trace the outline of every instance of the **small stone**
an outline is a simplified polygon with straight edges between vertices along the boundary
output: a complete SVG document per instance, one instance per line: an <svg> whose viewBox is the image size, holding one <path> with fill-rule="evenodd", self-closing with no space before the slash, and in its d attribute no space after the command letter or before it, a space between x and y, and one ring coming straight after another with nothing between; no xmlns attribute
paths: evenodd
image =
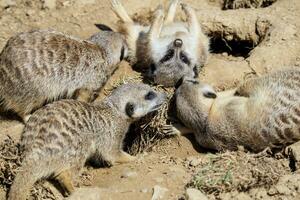
<svg viewBox="0 0 300 200"><path fill-rule="evenodd" d="M194 167L199 165L200 163L201 165L201 160L199 158L195 157L188 157L187 160L189 164L189 165Z"/></svg>
<svg viewBox="0 0 300 200"><path fill-rule="evenodd" d="M208 200L208 198L200 191L194 188L190 188L186 189L186 196L187 200Z"/></svg>
<svg viewBox="0 0 300 200"><path fill-rule="evenodd" d="M95 0L77 0L76 3L80 5L94 4L95 4Z"/></svg>
<svg viewBox="0 0 300 200"><path fill-rule="evenodd" d="M155 178L153 179L158 183L160 183L164 181L164 178L160 177Z"/></svg>
<svg viewBox="0 0 300 200"><path fill-rule="evenodd" d="M143 193L147 193L148 191L148 189L146 188L139 190Z"/></svg>
<svg viewBox="0 0 300 200"><path fill-rule="evenodd" d="M121 177L122 178L132 178L137 177L138 174L136 173L138 172L132 171L129 169L125 169L122 174Z"/></svg>
<svg viewBox="0 0 300 200"><path fill-rule="evenodd" d="M16 5L16 2L13 0L0 0L0 7L6 8L11 7Z"/></svg>
<svg viewBox="0 0 300 200"><path fill-rule="evenodd" d="M160 187L159 185L155 185L153 189L153 194L151 200L162 200L165 194L168 190L167 188Z"/></svg>
<svg viewBox="0 0 300 200"><path fill-rule="evenodd" d="M46 9L52 9L56 8L56 0L43 0L43 8Z"/></svg>

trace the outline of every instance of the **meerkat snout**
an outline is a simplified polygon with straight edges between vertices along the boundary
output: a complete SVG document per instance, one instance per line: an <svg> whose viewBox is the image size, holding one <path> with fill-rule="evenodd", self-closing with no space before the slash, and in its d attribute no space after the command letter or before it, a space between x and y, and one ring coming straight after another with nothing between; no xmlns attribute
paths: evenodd
<svg viewBox="0 0 300 200"><path fill-rule="evenodd" d="M183 43L184 42L180 39L175 39L174 42L174 46L179 48L182 47Z"/></svg>

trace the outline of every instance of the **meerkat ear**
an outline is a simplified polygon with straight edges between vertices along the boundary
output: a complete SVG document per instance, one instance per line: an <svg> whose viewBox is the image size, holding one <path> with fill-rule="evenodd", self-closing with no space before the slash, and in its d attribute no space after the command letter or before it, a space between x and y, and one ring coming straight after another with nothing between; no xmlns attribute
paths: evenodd
<svg viewBox="0 0 300 200"><path fill-rule="evenodd" d="M209 98L216 98L217 96L216 92L214 90L211 86L207 85L202 88L203 96Z"/></svg>
<svg viewBox="0 0 300 200"><path fill-rule="evenodd" d="M95 26L99 29L103 31L110 31L114 32L113 29L108 26L104 24L95 24Z"/></svg>

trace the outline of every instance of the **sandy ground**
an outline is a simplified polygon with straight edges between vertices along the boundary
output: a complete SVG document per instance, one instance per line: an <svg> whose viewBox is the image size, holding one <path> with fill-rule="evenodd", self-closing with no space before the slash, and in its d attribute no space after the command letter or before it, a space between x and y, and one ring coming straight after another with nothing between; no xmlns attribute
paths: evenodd
<svg viewBox="0 0 300 200"><path fill-rule="evenodd" d="M249 75L259 76L265 73L285 67L300 65L300 2L296 0L279 0L269 6L262 8L238 9L222 9L224 0L186 0L185 2L191 4L196 10L204 31L211 37L211 56L200 77L204 81L220 89L224 89L232 87ZM99 193L103 199L121 199L126 200L151 199L155 188L161 188L161 199L185 199L185 192L186 186L192 178L202 167L201 163L209 155L193 143L193 137L188 138L182 137L164 141L150 152L138 155L139 159L132 163L105 168L94 169L90 168L85 169L86 178L80 183L81 187L87 186L94 189L82 193L85 199L92 193ZM23 0L0 1L0 49L2 49L9 37L21 32L33 29L53 29L82 38L86 38L98 31L95 25L99 23L105 24L115 29L117 19L110 9L108 0L59 0L55 1ZM300 173L287 171L278 176L279 180L274 181L274 185L262 186L243 189L234 188L229 193L225 192L208 194L209 199L300 199ZM160 3L167 5L167 0L123 0L123 4L131 15L145 16ZM17 141L20 137L23 126L19 121L0 119L0 141L3 142L7 134ZM128 63L123 62L109 82L108 87L116 80L125 75L135 75ZM63 198L51 184L45 183L52 191L56 199ZM5 199L5 188L0 191L0 199ZM287 159L282 159L277 162L287 163ZM49 199L44 196L36 199ZM179 13L179 19L183 13Z"/></svg>

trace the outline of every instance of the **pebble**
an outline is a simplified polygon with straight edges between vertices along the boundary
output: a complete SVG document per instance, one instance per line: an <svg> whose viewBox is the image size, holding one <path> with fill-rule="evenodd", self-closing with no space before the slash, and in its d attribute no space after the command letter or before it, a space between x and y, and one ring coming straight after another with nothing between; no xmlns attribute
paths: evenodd
<svg viewBox="0 0 300 200"><path fill-rule="evenodd" d="M13 0L0 0L0 7L6 8L9 7L16 5L16 2Z"/></svg>
<svg viewBox="0 0 300 200"><path fill-rule="evenodd" d="M46 9L52 9L56 8L56 0L43 0L43 8Z"/></svg>
<svg viewBox="0 0 300 200"><path fill-rule="evenodd" d="M164 197L165 193L169 190L166 188L158 186L160 185L155 185L153 189L153 194L151 200L160 200L164 199Z"/></svg>
<svg viewBox="0 0 300 200"><path fill-rule="evenodd" d="M208 198L200 191L194 188L190 188L186 189L186 196L187 200L208 200Z"/></svg>
<svg viewBox="0 0 300 200"><path fill-rule="evenodd" d="M121 178L133 178L137 177L138 174L136 174L138 173L129 169L124 169L123 173L121 174Z"/></svg>

